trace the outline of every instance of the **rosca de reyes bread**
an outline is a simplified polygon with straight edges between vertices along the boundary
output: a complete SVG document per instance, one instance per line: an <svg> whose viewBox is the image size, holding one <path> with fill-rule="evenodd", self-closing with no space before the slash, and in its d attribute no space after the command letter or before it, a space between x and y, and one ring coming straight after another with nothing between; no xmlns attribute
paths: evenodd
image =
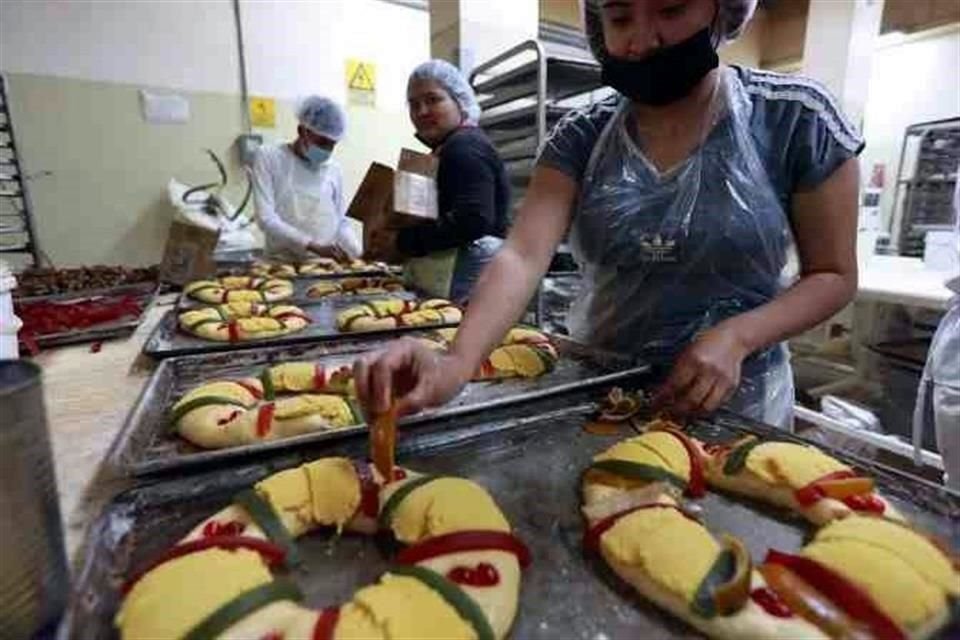
<svg viewBox="0 0 960 640"><path fill-rule="evenodd" d="M291 305L280 304L270 305L252 302L232 302L224 304L187 310L178 315L178 324L183 331L200 338L213 341L240 342L275 337L300 331L310 324L310 319L301 308Z"/></svg>
<svg viewBox="0 0 960 640"><path fill-rule="evenodd" d="M814 524L821 525L852 513L869 514L896 519L901 518L892 505L875 491L873 480L856 473L851 468L813 446L789 442L767 441L751 436L730 445L713 449L706 465L707 480L713 487L748 496L796 511Z"/></svg>
<svg viewBox="0 0 960 640"><path fill-rule="evenodd" d="M251 275L272 278L294 278L297 274L297 269L294 265L286 263L272 263L259 261L254 263L250 270Z"/></svg>
<svg viewBox="0 0 960 640"><path fill-rule="evenodd" d="M341 280L321 280L311 285L306 292L307 298L320 298L346 296L378 295L405 291L402 281L396 278L388 277L363 277L361 278L345 278Z"/></svg>
<svg viewBox="0 0 960 640"><path fill-rule="evenodd" d="M224 276L216 279L195 281L184 286L184 293L193 299L208 303L216 304L232 302L274 302L290 298L295 291L291 281L282 279L251 276Z"/></svg>
<svg viewBox="0 0 960 640"><path fill-rule="evenodd" d="M396 467L393 478L386 482L369 463L342 458L324 458L273 475L238 495L232 504L195 526L180 542L127 580L123 603L114 621L122 638L302 638L321 640L423 638L494 640L506 637L517 612L521 571L530 562L529 551L511 532L510 524L484 488L463 478L426 476ZM319 610L304 606L299 588L274 572L293 565L305 570L294 539L322 526L362 533L384 532L405 546L394 559L395 565L374 584L365 586L344 601Z"/></svg>
<svg viewBox="0 0 960 640"><path fill-rule="evenodd" d="M795 554L771 550L759 570L770 585L796 614L807 618L832 637L869 638L897 640L931 638L950 621L950 610L960 597L960 575L957 571L957 559L949 550L903 522L853 514L829 524L818 531L812 541Z"/></svg>
<svg viewBox="0 0 960 640"><path fill-rule="evenodd" d="M325 275L376 272L389 273L390 267L384 262L368 262L361 259L357 259L341 262L328 258L314 258L301 264L298 269L300 275Z"/></svg>
<svg viewBox="0 0 960 640"><path fill-rule="evenodd" d="M412 301L392 298L377 300L371 300L348 308L340 312L337 317L338 330L342 332L351 332L388 330L404 327L411 327L459 323L462 318L462 311L450 301L439 299Z"/></svg>
<svg viewBox="0 0 960 640"><path fill-rule="evenodd" d="M477 372L472 379L476 381L505 379L519 377L529 378L541 376L553 370L559 358L556 349L547 336L538 330L525 327L516 327L509 330L501 342L481 364ZM456 328L442 328L434 331L420 339L431 348L443 350L451 346L456 334Z"/></svg>
<svg viewBox="0 0 960 640"><path fill-rule="evenodd" d="M256 378L221 379L208 382L190 390L171 407L170 416L171 427L185 439L202 448L223 448L352 426L363 422L360 412L350 397L353 391L352 374L347 366L329 370L321 365L294 362L268 367Z"/></svg>
<svg viewBox="0 0 960 640"><path fill-rule="evenodd" d="M713 638L837 638L863 640L914 640L935 637L949 622L960 601L960 560L948 544L935 539L910 526L888 501L876 494L873 481L811 445L746 437L731 444L706 446L666 419L645 423L646 433L619 442L597 455L582 477L583 513L587 521L586 548L599 554L615 573L648 599ZM793 553L770 549L762 565L754 566L742 542L724 535L717 541L680 501L681 491L690 497L702 496L704 479L711 486L797 510L815 525L824 525L802 549Z"/></svg>

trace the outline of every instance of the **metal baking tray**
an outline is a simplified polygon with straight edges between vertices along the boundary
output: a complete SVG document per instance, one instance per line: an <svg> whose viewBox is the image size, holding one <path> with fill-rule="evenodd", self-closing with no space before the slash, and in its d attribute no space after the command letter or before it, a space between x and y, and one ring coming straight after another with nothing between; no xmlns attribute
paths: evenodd
<svg viewBox="0 0 960 640"><path fill-rule="evenodd" d="M441 420L427 428L403 432L398 448L398 463L423 472L471 477L489 490L513 526L532 551L533 562L523 577L520 606L510 637L523 640L661 638L700 638L699 634L637 596L593 558L586 558L580 548L584 525L580 516L579 479L593 455L624 436L593 436L581 430L586 416L595 406L576 393L563 405L555 400L527 405L527 412L503 409L467 418ZM123 580L186 534L194 525L229 503L236 492L275 471L327 455L365 456L365 441L354 441L338 447L322 446L301 449L266 463L177 479L127 491L113 500L90 529L63 638L116 638L111 622L120 602L119 588ZM388 557L379 551L373 539L348 534L338 539L326 531L304 536L297 543L308 569L292 576L306 594L306 604L315 607L345 602L353 591L372 582L389 567ZM800 547L813 530L795 515L754 502L713 492L692 503L702 509L707 527L716 534L727 532L742 538L756 561L761 561L769 547L792 552ZM879 465L824 448L876 478L880 490L917 525L960 546L960 498L938 486ZM773 429L737 418L694 424L693 433L709 442L725 441L742 431L771 436ZM957 623L940 637L957 637ZM775 432L779 438L793 439L789 434Z"/></svg>
<svg viewBox="0 0 960 640"><path fill-rule="evenodd" d="M143 354L157 358L165 358L173 356L243 350L267 346L290 345L312 342L402 335L415 330L456 326L456 323L439 323L435 325L415 327L400 327L388 330L341 332L336 328L336 316L340 311L363 302L363 298L351 297L340 297L297 304L311 320L311 324L299 332L271 338L238 342L220 342L205 340L180 331L177 321L177 314L184 309L176 308L168 311L158 324L143 347Z"/></svg>
<svg viewBox="0 0 960 640"><path fill-rule="evenodd" d="M398 265L389 265L386 270L373 268L346 272L323 274L298 274L281 278L282 279L307 280L325 280L361 277L396 276L403 272L403 267ZM218 276L233 275L251 275L250 271L253 267L253 263L247 264L227 264L219 266L218 271Z"/></svg>
<svg viewBox="0 0 960 640"><path fill-rule="evenodd" d="M384 347L389 341L381 339L372 341L353 341L278 349L237 352L229 354L185 357L164 361L153 374L133 407L108 456L111 463L127 474L143 475L183 468L204 466L263 452L300 447L307 443L349 438L364 434L367 427L363 425L224 449L203 450L170 433L167 417L171 406L190 389L208 380L226 377L257 376L267 364L298 360L321 363L328 367L351 365L359 354ZM647 366L638 364L631 358L594 350L561 336L551 336L560 356L555 369L547 375L532 379L514 379L469 383L459 396L445 406L402 419L400 424L411 425L453 415L460 415L562 394L577 390L601 387L628 380L646 372Z"/></svg>
<svg viewBox="0 0 960 640"><path fill-rule="evenodd" d="M133 296L141 306L141 314L135 318L127 318L71 330L35 336L36 344L41 348L86 342L90 342L127 336L136 330L153 301L159 289L158 283L153 282L119 285L114 287L40 296L18 298L15 304L29 304L41 302L58 303L67 303L72 301L91 300L102 297Z"/></svg>

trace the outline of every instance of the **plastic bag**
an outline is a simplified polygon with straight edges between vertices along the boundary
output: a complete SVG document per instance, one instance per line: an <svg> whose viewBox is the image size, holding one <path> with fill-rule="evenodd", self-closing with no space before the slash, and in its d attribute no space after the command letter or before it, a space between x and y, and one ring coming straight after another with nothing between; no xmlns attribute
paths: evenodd
<svg viewBox="0 0 960 640"><path fill-rule="evenodd" d="M662 174L647 160L627 131L629 102L624 99L598 139L585 172L579 205L571 226L571 245L584 276L584 285L570 312L569 327L574 338L611 350L630 353L667 368L698 333L734 316L771 301L785 284L781 279L791 238L787 217L757 152L749 127L751 102L734 69L720 73L711 108L715 124L706 121L700 147L680 165ZM786 347L781 344L751 355L743 363L741 385L727 407L770 424L784 426L792 420L793 382Z"/></svg>
<svg viewBox="0 0 960 640"><path fill-rule="evenodd" d="M220 229L220 234L215 253L246 251L263 248L264 240L256 224L246 215L236 215L236 209L231 203L219 195L206 194L210 197L217 199L216 213L212 215L202 193L184 203L184 195L190 187L174 179L170 179L167 190L169 199L176 211L175 219L190 224L212 230Z"/></svg>
<svg viewBox="0 0 960 640"><path fill-rule="evenodd" d="M946 313L940 323L931 343L926 363L919 386L913 421L914 443L921 442L923 434L932 427L935 431L937 444L943 461L945 474L944 483L949 487L960 491L960 294L952 298ZM947 284L956 293L960 293L960 277Z"/></svg>

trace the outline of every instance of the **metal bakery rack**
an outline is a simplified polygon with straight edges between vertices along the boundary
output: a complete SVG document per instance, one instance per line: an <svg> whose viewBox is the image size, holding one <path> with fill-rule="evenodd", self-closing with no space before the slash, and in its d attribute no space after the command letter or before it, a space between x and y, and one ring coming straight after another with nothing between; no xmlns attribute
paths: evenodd
<svg viewBox="0 0 960 640"><path fill-rule="evenodd" d="M27 185L14 136L6 79L0 75L0 254L18 254L28 256L33 266L40 264L40 253L37 245Z"/></svg>
<svg viewBox="0 0 960 640"><path fill-rule="evenodd" d="M562 28L542 25L540 40L528 40L477 66L470 75L470 82L477 94L483 112L479 123L493 142L506 167L512 190L511 209L514 213L525 194L537 156L551 130L561 118L574 109L588 105L608 95L608 90L602 89L600 67L588 51L583 37ZM530 321L538 324L544 320L542 291L538 291L537 300L530 310ZM564 242L558 250L555 264L570 264L569 250Z"/></svg>

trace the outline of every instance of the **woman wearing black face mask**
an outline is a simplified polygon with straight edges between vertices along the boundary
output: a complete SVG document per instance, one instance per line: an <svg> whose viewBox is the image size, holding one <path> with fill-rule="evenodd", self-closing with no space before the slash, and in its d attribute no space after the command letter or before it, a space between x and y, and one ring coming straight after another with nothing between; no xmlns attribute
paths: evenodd
<svg viewBox="0 0 960 640"><path fill-rule="evenodd" d="M585 280L569 321L572 335L596 346L634 354L660 366L665 376L656 398L670 410L682 413L709 413L722 405L774 424L786 425L792 418L793 384L784 340L826 320L850 301L856 289L855 233L858 180L856 157L864 144L826 91L809 80L719 64L716 45L739 34L755 8L756 0L585 0L585 25L592 50L601 63L605 82L619 91L614 97L563 119L543 148L525 201L503 249L482 276L451 353L437 356L413 345L395 347L372 366L362 362L356 366L358 392L373 411L384 409L396 381L413 390L400 397L401 409L410 411L449 400L524 308L567 229ZM801 272L791 283L783 273L791 238L796 242Z"/></svg>

